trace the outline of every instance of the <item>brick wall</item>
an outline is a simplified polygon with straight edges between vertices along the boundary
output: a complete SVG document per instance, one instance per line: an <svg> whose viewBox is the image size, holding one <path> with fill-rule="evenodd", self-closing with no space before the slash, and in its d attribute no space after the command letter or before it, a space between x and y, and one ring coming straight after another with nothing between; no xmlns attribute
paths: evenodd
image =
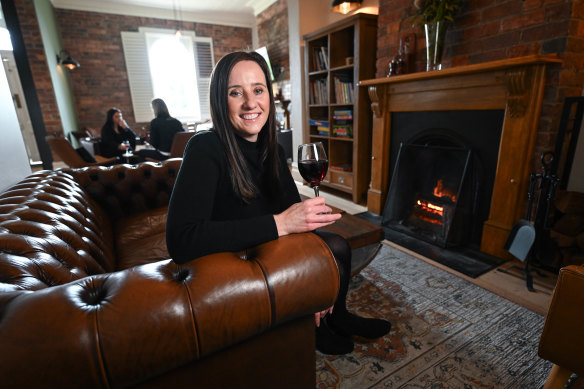
<svg viewBox="0 0 584 389"><path fill-rule="evenodd" d="M267 46L268 54L272 65L278 65L284 68L283 72L277 77L277 81L290 80L289 65L289 46L288 11L286 0L279 0L273 4L257 16L257 23L259 47Z"/></svg>
<svg viewBox="0 0 584 389"><path fill-rule="evenodd" d="M171 20L60 9L56 9L56 14L62 37L63 47L67 49L76 60L80 62L81 67L70 74L80 125L100 129L105 120L107 110L114 106L120 108L129 125L137 131L149 123L135 123L123 51L121 31L138 31L138 27L148 27L174 29L177 23ZM197 36L213 38L214 57L216 61L231 51L248 49L252 46L251 29L246 28L188 22L181 22L180 29L196 32Z"/></svg>
<svg viewBox="0 0 584 389"><path fill-rule="evenodd" d="M24 42L33 79L36 89L41 111L47 134L51 135L56 133L63 134L60 115L57 108L56 99L43 45L39 25L36 16L34 5L32 0L15 0L14 3L17 13L22 35Z"/></svg>
<svg viewBox="0 0 584 389"><path fill-rule="evenodd" d="M565 62L561 65L553 65L548 68L547 79L534 159L534 168L538 166L537 158L541 151L553 149L560 116L563 99L568 96L581 96L584 83L584 0L501 0L494 2L490 0L473 0L467 2L447 32L444 55L443 67L451 67L535 54L558 53ZM414 12L413 0L379 0L377 64L377 77L384 77L388 72L388 65L392 57L398 53L400 36L415 32L416 38L415 71L425 71L425 41L423 29L412 25L411 18Z"/></svg>

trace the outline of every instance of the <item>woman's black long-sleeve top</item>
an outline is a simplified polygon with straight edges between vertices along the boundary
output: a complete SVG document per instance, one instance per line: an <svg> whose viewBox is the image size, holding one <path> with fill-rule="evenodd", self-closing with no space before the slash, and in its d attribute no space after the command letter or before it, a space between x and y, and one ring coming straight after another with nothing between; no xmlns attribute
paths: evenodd
<svg viewBox="0 0 584 389"><path fill-rule="evenodd" d="M271 201L267 194L266 185L276 185L262 179L264 168L260 163L260 151L257 143L249 142L237 136L237 140L252 178L260 193L250 204L246 204L234 194L230 178L227 157L219 138L213 131L203 131L192 137L186 148L183 161L170 199L166 230L167 249L176 263L182 263L208 254L227 251L238 251L279 238L273 215L280 213L296 202L300 202L299 193L285 161L283 149L279 149L281 197Z"/></svg>
<svg viewBox="0 0 584 389"><path fill-rule="evenodd" d="M176 133L185 131L180 121L167 115L159 115L150 122L149 143L158 150L166 153L170 152L174 137Z"/></svg>
<svg viewBox="0 0 584 389"><path fill-rule="evenodd" d="M118 148L123 141L128 140L133 150L136 148L136 135L130 128L118 127L119 133L116 133L112 127L108 126L103 126L101 131L100 150L100 154L105 157L110 157L121 156L125 151Z"/></svg>

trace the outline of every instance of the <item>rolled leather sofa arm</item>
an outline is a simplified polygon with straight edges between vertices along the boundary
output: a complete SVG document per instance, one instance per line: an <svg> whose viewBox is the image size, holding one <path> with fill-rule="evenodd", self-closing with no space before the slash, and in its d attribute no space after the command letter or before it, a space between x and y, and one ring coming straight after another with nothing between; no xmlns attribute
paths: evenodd
<svg viewBox="0 0 584 389"><path fill-rule="evenodd" d="M571 265L561 269L559 275L546 318L545 324L540 339L538 353L541 358L548 360L561 367L579 375L584 375L584 338L581 333L584 328L584 266Z"/></svg>
<svg viewBox="0 0 584 389"><path fill-rule="evenodd" d="M179 266L170 259L113 273L87 277L70 283L33 292L29 291L0 293L0 373L4 385L11 387L42 387L48 383L57 387L109 388L129 386L170 370L193 362L208 355L255 336L292 319L309 315L333 305L339 288L338 269L328 247L314 234L307 233L287 236L259 246L246 252L213 254Z"/></svg>

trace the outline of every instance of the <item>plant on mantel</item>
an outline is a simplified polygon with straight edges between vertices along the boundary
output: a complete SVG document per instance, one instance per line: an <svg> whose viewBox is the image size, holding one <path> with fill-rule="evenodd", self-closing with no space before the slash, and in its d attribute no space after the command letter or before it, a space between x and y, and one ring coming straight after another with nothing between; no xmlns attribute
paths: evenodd
<svg viewBox="0 0 584 389"><path fill-rule="evenodd" d="M417 24L424 27L426 37L427 71L436 70L441 70L442 66L441 63L447 24L454 21L454 16L461 10L462 6L466 0L414 0L415 13L414 20Z"/></svg>
<svg viewBox="0 0 584 389"><path fill-rule="evenodd" d="M441 22L443 21L454 22L454 16L459 12L466 0L414 0L415 14L415 21L421 25L432 22Z"/></svg>

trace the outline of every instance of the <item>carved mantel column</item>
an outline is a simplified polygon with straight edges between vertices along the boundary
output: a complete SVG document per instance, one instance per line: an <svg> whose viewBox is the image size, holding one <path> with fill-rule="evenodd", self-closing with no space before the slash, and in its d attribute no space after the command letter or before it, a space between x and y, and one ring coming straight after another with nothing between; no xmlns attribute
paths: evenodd
<svg viewBox="0 0 584 389"><path fill-rule="evenodd" d="M509 258L509 254L502 248L514 223L523 216L529 176L545 83L545 66L551 63L562 63L555 55L544 56L535 55L435 71L415 73L363 81L359 85L367 88L373 114L371 176L367 205L370 212L382 214L391 177L390 167L391 113L398 112L457 110L506 110L502 131L489 216L483 227L481 251L502 258Z"/></svg>
<svg viewBox="0 0 584 389"><path fill-rule="evenodd" d="M373 112L372 132L371 165L371 180L368 192L367 206L370 211L381 214L385 200L385 195L388 185L388 180L390 175L389 168L389 160L390 132L391 126L390 119L391 117L387 108L388 94L386 90L388 86L382 85L373 85L368 88L369 95L371 102L371 108Z"/></svg>

